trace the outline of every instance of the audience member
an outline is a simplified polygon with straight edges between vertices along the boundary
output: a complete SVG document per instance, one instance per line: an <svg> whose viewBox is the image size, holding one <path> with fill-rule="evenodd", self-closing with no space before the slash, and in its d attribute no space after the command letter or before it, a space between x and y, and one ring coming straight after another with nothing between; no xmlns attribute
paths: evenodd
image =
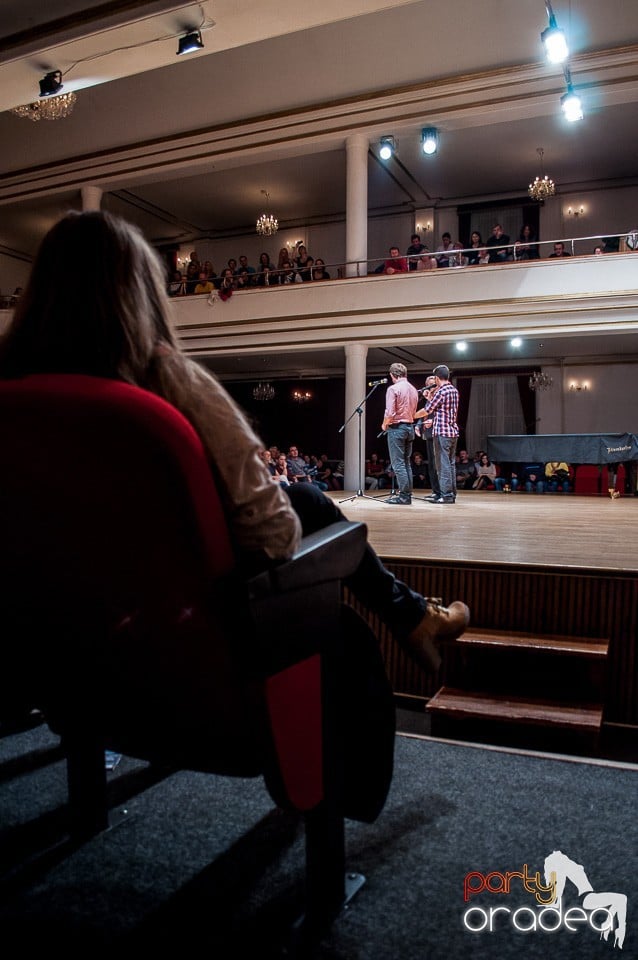
<svg viewBox="0 0 638 960"><path fill-rule="evenodd" d="M604 254L604 247L601 245L596 245L593 251L593 255L599 256Z"/></svg>
<svg viewBox="0 0 638 960"><path fill-rule="evenodd" d="M299 244L297 248L296 266L302 282L309 282L312 278L311 268L314 262L313 258L310 257L304 244Z"/></svg>
<svg viewBox="0 0 638 960"><path fill-rule="evenodd" d="M414 233L411 238L411 242L406 251L406 255L408 258L409 270L413 271L417 269L417 264L419 259L423 254L428 252L428 248L421 241L419 234Z"/></svg>
<svg viewBox="0 0 638 960"><path fill-rule="evenodd" d="M408 262L406 258L401 256L398 246L391 246L389 249L389 259L386 259L383 266L383 273L389 275L408 272Z"/></svg>
<svg viewBox="0 0 638 960"><path fill-rule="evenodd" d="M494 485L496 477L496 465L490 461L486 453L482 453L480 459L479 463L476 469L476 476L472 484L472 489L483 489Z"/></svg>
<svg viewBox="0 0 638 960"><path fill-rule="evenodd" d="M227 264L228 270L229 268L234 276L237 271L237 260L232 257L228 259Z"/></svg>
<svg viewBox="0 0 638 960"><path fill-rule="evenodd" d="M535 492L539 494L544 493L544 465L536 463L534 464L528 464L523 467L522 476L522 482L524 483L526 492Z"/></svg>
<svg viewBox="0 0 638 960"><path fill-rule="evenodd" d="M271 262L268 253L262 252L259 258L259 266L256 278L256 284L259 286L267 286L279 283L279 278L274 266Z"/></svg>
<svg viewBox="0 0 638 960"><path fill-rule="evenodd" d="M470 243L470 247L467 253L468 265L476 265L480 263L481 252L484 248L483 240L480 232L476 230L471 232Z"/></svg>
<svg viewBox="0 0 638 960"><path fill-rule="evenodd" d="M200 266L198 261L191 260L187 265L186 270L186 275L185 286L186 294L190 295L194 294L197 285L199 281Z"/></svg>
<svg viewBox="0 0 638 960"><path fill-rule="evenodd" d="M180 270L176 270L172 272L172 277L168 284L168 293L170 297L183 296L186 292L186 286L185 281Z"/></svg>
<svg viewBox="0 0 638 960"><path fill-rule="evenodd" d="M215 289L213 282L209 279L204 271L200 271L198 282L195 287L193 292L195 295L210 294Z"/></svg>
<svg viewBox="0 0 638 960"><path fill-rule="evenodd" d="M206 273L207 278L211 280L218 278L211 260L205 260L202 266L202 270Z"/></svg>
<svg viewBox="0 0 638 960"><path fill-rule="evenodd" d="M246 255L240 255L239 260L239 265L236 269L235 273L240 274L243 270L250 276L248 277L253 277L256 273L256 269L248 264L248 260Z"/></svg>
<svg viewBox="0 0 638 960"><path fill-rule="evenodd" d="M253 279L246 269L240 268L235 274L235 286L237 290L247 290L253 286Z"/></svg>
<svg viewBox="0 0 638 960"><path fill-rule="evenodd" d="M495 489L499 492L503 492L508 489L512 492L517 491L519 484L519 475L522 475L522 467L517 464L501 464L499 475L495 478L494 483Z"/></svg>
<svg viewBox="0 0 638 960"><path fill-rule="evenodd" d="M470 489L473 485L477 471L474 463L469 457L468 450L460 450L455 464L456 476L456 489Z"/></svg>
<svg viewBox="0 0 638 960"><path fill-rule="evenodd" d="M278 271L280 284L286 285L296 283L301 283L302 279L299 273L296 269L292 261L288 260L289 261L284 261L280 272Z"/></svg>
<svg viewBox="0 0 638 960"><path fill-rule="evenodd" d="M451 234L447 231L442 234L441 241L441 245L437 248L436 257L439 268L446 268L450 266L450 255L453 248L452 243Z"/></svg>
<svg viewBox="0 0 638 960"><path fill-rule="evenodd" d="M520 231L519 238L514 247L514 259L517 261L532 260L539 259L540 255L534 232L529 224L524 224Z"/></svg>
<svg viewBox="0 0 638 960"><path fill-rule="evenodd" d="M323 259L317 258L315 261L315 265L312 271L312 277L313 281L327 280L331 279L329 272L325 268L325 263Z"/></svg>
<svg viewBox="0 0 638 960"><path fill-rule="evenodd" d="M425 488L429 486L428 470L421 452L415 451L412 456L411 464L413 484L413 488Z"/></svg>
<svg viewBox="0 0 638 960"><path fill-rule="evenodd" d="M322 529L344 516L335 503L310 484L298 484L286 495L271 479L259 454L264 447L234 402L214 376L182 352L172 329L164 275L160 262L139 231L125 222L102 211L66 214L45 236L35 259L27 289L0 344L0 376L9 379L37 373L76 373L125 381L155 393L174 405L193 425L209 458L238 556L254 570L257 563L289 558L299 547L301 534ZM468 606L458 601L448 607L417 594L386 569L368 543L356 571L344 582L357 599L385 622L403 648L422 665L437 668L441 663L435 644L442 638L458 638L469 622ZM66 267L69 251L73 251L76 281L69 287Z"/></svg>
<svg viewBox="0 0 638 960"><path fill-rule="evenodd" d="M275 476L283 486L289 486L292 481L289 474L288 464L286 454L280 453L275 462Z"/></svg>
<svg viewBox="0 0 638 960"><path fill-rule="evenodd" d="M497 223L492 229L492 235L487 239L486 246L488 248L489 260L490 263L501 263L512 259L512 253L509 247L510 240L509 236L504 233L501 225Z"/></svg>
<svg viewBox="0 0 638 960"><path fill-rule="evenodd" d="M545 466L545 476L547 483L547 487L550 492L556 492L560 488L562 492L568 493L570 489L570 468L568 464L564 462L548 462Z"/></svg>
<svg viewBox="0 0 638 960"><path fill-rule="evenodd" d="M549 255L549 258L558 258L569 257L572 255L565 250L565 246L563 242L555 242L553 248L553 253Z"/></svg>
<svg viewBox="0 0 638 960"><path fill-rule="evenodd" d="M434 256L428 253L421 256L416 260L416 271L429 271L438 268L437 260Z"/></svg>
<svg viewBox="0 0 638 960"><path fill-rule="evenodd" d="M305 459L299 455L298 447L293 445L289 449L287 460L289 479L293 482L304 482L309 480L307 473L307 465Z"/></svg>
<svg viewBox="0 0 638 960"><path fill-rule="evenodd" d="M365 486L369 489L378 489L380 477L382 476L384 469L384 464L380 461L377 453L373 452L365 465Z"/></svg>

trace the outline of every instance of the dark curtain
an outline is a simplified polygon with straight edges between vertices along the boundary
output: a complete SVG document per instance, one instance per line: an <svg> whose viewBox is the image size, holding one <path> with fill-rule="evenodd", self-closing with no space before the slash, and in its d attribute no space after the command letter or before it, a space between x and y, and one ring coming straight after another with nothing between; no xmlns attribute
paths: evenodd
<svg viewBox="0 0 638 960"><path fill-rule="evenodd" d="M517 375L517 382L520 400L527 434L536 434L536 393L529 388L529 374L522 375Z"/></svg>
<svg viewBox="0 0 638 960"><path fill-rule="evenodd" d="M456 380L456 387L459 393L459 406L457 418L457 422L459 427L459 438L458 449L466 449L466 432L472 384L472 377L458 377Z"/></svg>

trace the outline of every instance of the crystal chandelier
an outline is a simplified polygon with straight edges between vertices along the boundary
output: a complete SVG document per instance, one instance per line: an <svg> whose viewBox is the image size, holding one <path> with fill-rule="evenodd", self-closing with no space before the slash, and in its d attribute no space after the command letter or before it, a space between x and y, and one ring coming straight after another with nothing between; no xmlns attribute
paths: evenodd
<svg viewBox="0 0 638 960"><path fill-rule="evenodd" d="M294 390L292 394L292 399L296 402L301 404L306 402L312 399L312 393L309 391Z"/></svg>
<svg viewBox="0 0 638 960"><path fill-rule="evenodd" d="M256 231L259 235L269 237L275 234L278 229L278 220L271 214L267 213L263 213L256 221ZM268 202L270 194L265 191L265 190L261 190L261 192L265 197Z"/></svg>
<svg viewBox="0 0 638 960"><path fill-rule="evenodd" d="M543 175L543 160L544 150L541 148L537 148L538 155L539 153L541 176L536 176L533 182L529 184L528 191L530 197L535 200L542 201L555 194L555 185L553 180L546 175Z"/></svg>
<svg viewBox="0 0 638 960"><path fill-rule="evenodd" d="M546 390L550 388L553 382L552 378L548 375L539 371L534 371L529 378L528 384L530 389L534 391L541 390Z"/></svg>
<svg viewBox="0 0 638 960"><path fill-rule="evenodd" d="M70 92L58 96L46 97L40 100L12 108L11 112L21 118L26 118L32 121L63 119L70 115L74 108L77 98L75 92Z"/></svg>
<svg viewBox="0 0 638 960"><path fill-rule="evenodd" d="M272 384L268 381L262 382L260 381L253 389L252 393L255 400L264 401L272 400L275 395L275 390Z"/></svg>

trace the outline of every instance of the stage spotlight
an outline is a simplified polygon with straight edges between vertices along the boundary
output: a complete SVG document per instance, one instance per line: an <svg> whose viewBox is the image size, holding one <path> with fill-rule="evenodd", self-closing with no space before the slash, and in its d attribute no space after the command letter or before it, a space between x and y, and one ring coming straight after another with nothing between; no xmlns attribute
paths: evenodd
<svg viewBox="0 0 638 960"><path fill-rule="evenodd" d="M464 341L460 341L456 343L456 350L461 353L466 352L467 348L467 343Z"/></svg>
<svg viewBox="0 0 638 960"><path fill-rule="evenodd" d="M549 27L541 33L541 37L545 50L548 61L555 64L564 62L569 57L569 52L564 31L556 26L554 21L554 26Z"/></svg>
<svg viewBox="0 0 638 960"><path fill-rule="evenodd" d="M196 51L196 50L203 49L204 45L201 36L201 32L199 30L190 32L179 40L177 55L181 55Z"/></svg>
<svg viewBox="0 0 638 960"><path fill-rule="evenodd" d="M557 22L551 4L551 0L545 0L546 11L549 25L541 34L541 39L544 46L547 58L550 63L561 63L568 59L569 52L564 31L557 26Z"/></svg>
<svg viewBox="0 0 638 960"><path fill-rule="evenodd" d="M422 148L425 155L432 155L436 153L438 149L438 132L436 128L424 128L422 131Z"/></svg>
<svg viewBox="0 0 638 960"><path fill-rule="evenodd" d="M392 157L396 149L396 144L394 136L383 136L379 142L379 155L382 160L387 161Z"/></svg>
<svg viewBox="0 0 638 960"><path fill-rule="evenodd" d="M61 71L58 70L47 73L39 83L40 89L39 97L44 97L53 96L59 93L63 86L62 81L61 83L62 77Z"/></svg>
<svg viewBox="0 0 638 960"><path fill-rule="evenodd" d="M561 107L567 121L572 122L576 122L583 119L583 115L582 102L579 96L575 92L571 83L568 82L567 93L561 97Z"/></svg>
<svg viewBox="0 0 638 960"><path fill-rule="evenodd" d="M522 339L518 337L514 337L510 342L512 347L515 348L520 348L522 345Z"/></svg>

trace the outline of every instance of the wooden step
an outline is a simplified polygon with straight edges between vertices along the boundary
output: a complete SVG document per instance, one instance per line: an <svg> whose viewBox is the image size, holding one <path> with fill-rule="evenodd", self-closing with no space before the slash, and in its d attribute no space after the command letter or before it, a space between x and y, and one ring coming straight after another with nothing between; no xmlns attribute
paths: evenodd
<svg viewBox="0 0 638 960"><path fill-rule="evenodd" d="M514 650L533 650L592 659L603 659L608 656L609 640L601 638L569 637L554 635L541 635L533 633L470 627L455 642L462 646L470 646L474 648L508 648Z"/></svg>
<svg viewBox="0 0 638 960"><path fill-rule="evenodd" d="M442 718L487 720L505 723L555 727L576 732L597 732L601 729L603 709L602 704L565 704L554 701L523 697L511 697L459 689L444 686L427 702L426 709Z"/></svg>

